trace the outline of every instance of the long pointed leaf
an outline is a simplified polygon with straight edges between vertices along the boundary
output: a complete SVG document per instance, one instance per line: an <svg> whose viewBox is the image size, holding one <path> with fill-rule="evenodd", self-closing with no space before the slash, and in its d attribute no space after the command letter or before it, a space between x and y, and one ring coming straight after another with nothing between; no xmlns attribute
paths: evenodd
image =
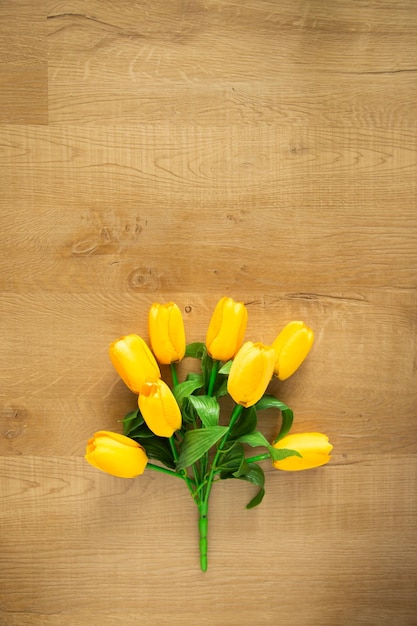
<svg viewBox="0 0 417 626"><path fill-rule="evenodd" d="M283 459L291 456L295 456L302 457L300 453L295 450L287 449L277 449L272 446L260 431L256 431L238 438L238 442L245 443L253 447L263 446L267 449L271 457L274 461Z"/></svg>
<svg viewBox="0 0 417 626"><path fill-rule="evenodd" d="M238 442L245 443L253 447L257 447L260 446L268 448L270 447L270 444L263 434L259 431L256 431L239 437Z"/></svg>
<svg viewBox="0 0 417 626"><path fill-rule="evenodd" d="M155 436L154 437L146 438L132 436L132 438L143 446L149 458L158 460L171 469L175 468L175 464L171 450L167 439Z"/></svg>
<svg viewBox="0 0 417 626"><path fill-rule="evenodd" d="M261 487L257 493L250 501L245 507L249 509L254 507L260 504L265 494L264 483L265 485L265 477L264 473L262 469L259 465L255 464L250 464L250 471L238 478L252 483L256 486Z"/></svg>
<svg viewBox="0 0 417 626"><path fill-rule="evenodd" d="M174 396L178 404L181 408L183 402L185 398L189 396L195 391L199 389L204 385L202 377L200 378L194 378L185 381L173 387L173 392Z"/></svg>
<svg viewBox="0 0 417 626"><path fill-rule="evenodd" d="M293 421L293 411L284 403L280 401L273 396L269 395L264 395L258 402L255 406L256 410L262 410L266 409L273 408L280 410L282 414L282 421L280 430L278 434L274 440L274 443L282 438L287 435L291 428Z"/></svg>
<svg viewBox="0 0 417 626"><path fill-rule="evenodd" d="M232 428L230 435L230 439L238 439L243 436L251 433L256 430L257 422L257 416L255 408L253 406L243 410L239 418Z"/></svg>
<svg viewBox="0 0 417 626"><path fill-rule="evenodd" d="M287 407L286 409L282 409L282 421L280 430L278 434L274 440L274 443L281 439L288 434L292 426L293 420L293 411Z"/></svg>
<svg viewBox="0 0 417 626"><path fill-rule="evenodd" d="M203 395L201 396L189 396L188 400L190 402L200 418L202 423L206 428L218 425L220 411L220 407L215 397Z"/></svg>
<svg viewBox="0 0 417 626"><path fill-rule="evenodd" d="M201 359L205 353L206 351L206 347L204 343L200 342L193 342L195 343L191 343L186 346L185 357L189 357Z"/></svg>
<svg viewBox="0 0 417 626"><path fill-rule="evenodd" d="M186 432L180 449L180 453L176 469L181 470L191 465L201 458L224 434L227 430L227 427L223 426L213 426L208 428L191 430Z"/></svg>
<svg viewBox="0 0 417 626"><path fill-rule="evenodd" d="M248 473L250 470L249 465L246 463L243 446L240 444L235 444L228 452L221 457L218 468L220 471L220 479L237 478L244 474Z"/></svg>
<svg viewBox="0 0 417 626"><path fill-rule="evenodd" d="M233 363L233 360L229 360L220 368L218 373L221 374L227 375L230 373L231 367Z"/></svg>
<svg viewBox="0 0 417 626"><path fill-rule="evenodd" d="M135 410L127 414L122 420L123 430L123 434L128 437L130 434L144 423L144 421L139 409L135 409Z"/></svg>

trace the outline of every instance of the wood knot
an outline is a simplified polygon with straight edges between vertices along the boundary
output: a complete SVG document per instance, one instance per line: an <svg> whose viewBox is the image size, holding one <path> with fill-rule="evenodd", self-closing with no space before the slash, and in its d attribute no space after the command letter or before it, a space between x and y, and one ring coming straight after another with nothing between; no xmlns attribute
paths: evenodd
<svg viewBox="0 0 417 626"><path fill-rule="evenodd" d="M15 440L22 434L27 426L26 422L28 417L28 412L26 408L12 405L6 405L0 408L0 433L3 438L10 440Z"/></svg>
<svg viewBox="0 0 417 626"><path fill-rule="evenodd" d="M160 281L159 277L152 268L146 267L140 267L135 269L129 274L128 279L128 283L131 289L138 291L156 291L160 285Z"/></svg>
<svg viewBox="0 0 417 626"><path fill-rule="evenodd" d="M99 249L99 244L97 240L91 239L84 239L74 244L71 249L71 255L76 256L88 256L93 254Z"/></svg>

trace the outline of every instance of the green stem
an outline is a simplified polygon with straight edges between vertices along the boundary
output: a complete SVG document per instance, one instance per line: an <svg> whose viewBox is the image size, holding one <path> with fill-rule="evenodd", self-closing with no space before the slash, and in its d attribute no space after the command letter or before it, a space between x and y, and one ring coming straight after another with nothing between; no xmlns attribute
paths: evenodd
<svg viewBox="0 0 417 626"><path fill-rule="evenodd" d="M179 471L179 476L184 479L191 494L194 500L195 494L191 481L191 480L187 473L185 469ZM169 439L171 449L175 463L179 462L178 461L178 452L176 447L174 435L172 435Z"/></svg>
<svg viewBox="0 0 417 626"><path fill-rule="evenodd" d="M220 366L220 360L213 360L210 375L209 382L207 390L207 395L212 396L217 376L218 371ZM208 452L206 452L201 459L201 476L204 477L206 476L208 465Z"/></svg>
<svg viewBox="0 0 417 626"><path fill-rule="evenodd" d="M207 571L207 552L208 542L207 538L208 522L208 502L201 502L199 506L199 532L200 538L199 542L200 550L200 566L202 571Z"/></svg>
<svg viewBox="0 0 417 626"><path fill-rule="evenodd" d="M269 453L265 453L251 457L245 459L247 463L251 463L260 461L269 460L267 459L271 460L271 457Z"/></svg>
<svg viewBox="0 0 417 626"><path fill-rule="evenodd" d="M179 478L184 479L184 477L180 474L172 470L170 470L161 466L153 464L148 462L146 466L147 469L149 469L163 473L178 477Z"/></svg>
<svg viewBox="0 0 417 626"><path fill-rule="evenodd" d="M174 362L171 362L170 367L172 377L173 385L174 387L178 385L179 384L178 379L176 368L176 366Z"/></svg>
<svg viewBox="0 0 417 626"><path fill-rule="evenodd" d="M217 448L211 467L210 473L207 481L206 494L206 500L208 500L209 495L214 476L217 470L217 464L222 451L227 441L231 431L234 425L241 414L243 407L242 405L235 405L230 420L226 433L223 436Z"/></svg>
<svg viewBox="0 0 417 626"><path fill-rule="evenodd" d="M184 479L191 494L194 500L195 493L191 483L191 480L187 473L188 472L184 469L179 472L180 476ZM175 463L179 462L178 461L178 453L175 440L174 435L168 438ZM175 363L171 361L170 366L173 384L174 387L179 384L177 372ZM196 483L193 481L195 486Z"/></svg>
<svg viewBox="0 0 417 626"><path fill-rule="evenodd" d="M178 453L176 447L174 436L173 434L169 439L169 442L174 460L176 463L178 460Z"/></svg>
<svg viewBox="0 0 417 626"><path fill-rule="evenodd" d="M211 467L209 475L207 480L206 487L202 495L198 506L200 515L199 520L200 544L200 564L202 572L207 570L207 554L208 542L207 538L208 518L208 505L209 497L217 469L217 463L229 436L233 426L239 417L244 407L240 405L235 405L230 420L227 430L220 442L217 448Z"/></svg>
<svg viewBox="0 0 417 626"><path fill-rule="evenodd" d="M210 376L208 388L207 393L208 396L211 396L213 393L215 383L220 364L220 361L216 360L213 360Z"/></svg>

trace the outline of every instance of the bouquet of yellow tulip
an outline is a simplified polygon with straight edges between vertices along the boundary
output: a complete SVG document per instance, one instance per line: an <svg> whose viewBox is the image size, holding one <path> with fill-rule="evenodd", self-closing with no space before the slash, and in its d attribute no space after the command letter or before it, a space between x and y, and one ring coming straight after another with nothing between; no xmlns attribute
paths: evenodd
<svg viewBox="0 0 417 626"><path fill-rule="evenodd" d="M209 325L205 343L192 343L187 346L182 315L176 303L153 304L149 313L148 326L151 349L139 335L131 334L114 341L110 347L110 359L125 384L138 396L138 408L123 418L123 434L100 430L88 441L85 459L94 467L118 477L133 478L143 473L146 468L183 479L199 510L200 564L203 571L207 570L207 537L209 497L214 481L221 479L242 479L254 484L259 490L246 506L251 508L259 504L264 496L264 473L259 463L268 459L278 470L293 471L317 467L329 462L332 447L326 436L320 433L289 434L293 420L293 412L288 406L266 392L273 374L283 381L295 372L307 356L313 344L313 331L300 321L289 322L270 346L251 342L243 343L247 322L247 309L243 303L224 296L217 304ZM281 415L280 430L271 444L257 428L258 412L270 408L277 409ZM175 365L185 357L199 359L201 366L200 373L191 372L179 383ZM220 397L228 394L233 399L234 407L227 424L220 423ZM170 365L172 377L172 389L162 379L158 363ZM265 448L265 453L247 456L247 446ZM159 463L150 463L150 458Z"/></svg>

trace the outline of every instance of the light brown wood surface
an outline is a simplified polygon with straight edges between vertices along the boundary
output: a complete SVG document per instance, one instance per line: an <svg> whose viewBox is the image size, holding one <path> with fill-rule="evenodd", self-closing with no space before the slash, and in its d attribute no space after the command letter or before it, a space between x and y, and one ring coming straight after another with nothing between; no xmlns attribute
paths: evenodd
<svg viewBox="0 0 417 626"><path fill-rule="evenodd" d="M238 0L73 1L3 0L0 4L0 310L1 314L0 459L0 626L172 625L197 626L409 626L417 624L416 483L417 421L416 328L417 284L417 3L413 0ZM266 465L266 496L260 508L245 510L254 488L240 480L216 484L210 501L209 572L198 571L197 511L183 483L149 472L134 480L115 479L91 468L83 458L87 438L97 429L119 430L118 421L136 402L110 365L107 344L127 331L145 334L148 305L174 299L183 310L188 340L202 340L215 303L225 294L248 303L248 338L271 342L287 321L301 318L316 331L316 343L306 363L286 382L273 381L271 390L295 410L294 430L327 432L335 448L330 465L308 472L284 473ZM267 413L262 426L268 437L276 430L276 415Z"/></svg>

